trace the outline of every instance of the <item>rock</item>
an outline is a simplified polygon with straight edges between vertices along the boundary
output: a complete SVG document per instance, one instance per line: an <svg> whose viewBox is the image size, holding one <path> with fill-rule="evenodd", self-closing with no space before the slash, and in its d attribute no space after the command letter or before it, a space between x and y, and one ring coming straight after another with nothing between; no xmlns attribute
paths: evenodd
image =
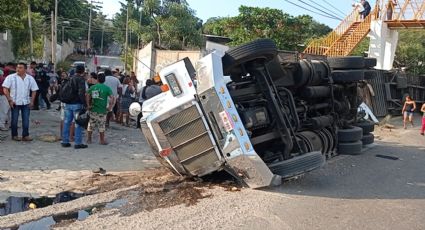
<svg viewBox="0 0 425 230"><path fill-rule="evenodd" d="M240 191L240 188L234 187L232 187L231 190L232 192L239 191Z"/></svg>

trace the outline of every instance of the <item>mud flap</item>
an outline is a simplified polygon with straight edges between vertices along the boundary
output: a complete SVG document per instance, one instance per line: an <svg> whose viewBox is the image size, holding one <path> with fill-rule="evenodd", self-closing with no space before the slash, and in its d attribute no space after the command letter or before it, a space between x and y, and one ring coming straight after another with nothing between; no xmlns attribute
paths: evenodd
<svg viewBox="0 0 425 230"><path fill-rule="evenodd" d="M314 152L310 152L300 156L295 157L291 159L271 164L268 166L273 173L281 176L283 179L293 177L313 170L322 167L325 163L325 156L319 151Z"/></svg>

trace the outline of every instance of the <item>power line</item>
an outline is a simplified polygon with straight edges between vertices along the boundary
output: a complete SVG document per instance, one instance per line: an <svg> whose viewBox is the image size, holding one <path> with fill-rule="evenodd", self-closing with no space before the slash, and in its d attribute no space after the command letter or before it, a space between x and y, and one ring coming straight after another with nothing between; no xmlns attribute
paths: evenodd
<svg viewBox="0 0 425 230"><path fill-rule="evenodd" d="M321 9L314 6L302 0L297 0L302 3L303 3L308 6L310 6L310 7L319 11L332 17L335 17L336 19L343 20L343 19L339 17L334 15L322 10Z"/></svg>
<svg viewBox="0 0 425 230"><path fill-rule="evenodd" d="M289 3L305 10L312 13L320 15L324 17L336 20L340 20L341 19L333 17L317 12L313 11L309 9L299 5L288 0L283 0Z"/></svg>
<svg viewBox="0 0 425 230"><path fill-rule="evenodd" d="M326 11L330 12L332 14L342 18L344 18L347 16L344 14L339 13L341 12L336 12L330 9L329 8L329 7L324 6L319 3L312 0L309 1L315 4L319 7Z"/></svg>
<svg viewBox="0 0 425 230"><path fill-rule="evenodd" d="M322 0L326 3L328 4L326 5L328 5L339 12L343 15L345 15L347 14L341 11L341 10L337 8L326 0Z"/></svg>

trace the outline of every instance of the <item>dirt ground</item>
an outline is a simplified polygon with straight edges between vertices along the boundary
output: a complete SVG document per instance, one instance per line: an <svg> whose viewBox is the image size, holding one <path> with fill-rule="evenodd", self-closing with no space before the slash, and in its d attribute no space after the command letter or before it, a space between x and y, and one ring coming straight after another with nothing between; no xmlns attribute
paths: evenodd
<svg viewBox="0 0 425 230"><path fill-rule="evenodd" d="M193 180L176 176L161 168L145 169L141 171L113 172L104 175L94 174L90 171L80 171L80 177L72 187L77 190L92 194L69 202L56 204L48 207L0 217L0 228L15 227L28 222L55 215L70 213L79 210L90 210L90 215L82 220L71 220L50 225L55 229L283 229L425 229L425 167L425 137L419 135L418 123L415 128L402 129L400 117L388 121L396 127L392 129L376 127L377 142L358 156L338 156L328 161L324 167L278 186L256 190L239 187L230 181L212 182ZM0 185L8 187L8 180L15 180L8 174ZM111 202L121 204L113 206L104 205ZM377 157L383 154L389 158Z"/></svg>

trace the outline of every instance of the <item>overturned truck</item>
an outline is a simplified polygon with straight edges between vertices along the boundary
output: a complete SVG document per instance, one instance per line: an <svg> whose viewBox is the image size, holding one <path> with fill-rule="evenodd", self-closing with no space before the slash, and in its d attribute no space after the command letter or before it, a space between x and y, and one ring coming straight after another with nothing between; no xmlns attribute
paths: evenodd
<svg viewBox="0 0 425 230"><path fill-rule="evenodd" d="M267 186L283 178L290 178L318 168L324 165L327 159L339 154L361 154L363 146L373 143L373 123L362 120L358 107L361 102L357 94L358 88L364 86L364 79L375 77L376 60L362 57L316 58L312 57L305 59L294 58L295 54L278 51L273 41L266 39L260 39L231 49L224 53L214 52L202 58L196 65L196 72L188 60L180 61L165 68L160 73L162 83L168 86L169 90L144 102L142 110L142 130L153 153L161 163L177 174L188 176L203 176L216 171L225 170L249 187L255 188Z"/></svg>

